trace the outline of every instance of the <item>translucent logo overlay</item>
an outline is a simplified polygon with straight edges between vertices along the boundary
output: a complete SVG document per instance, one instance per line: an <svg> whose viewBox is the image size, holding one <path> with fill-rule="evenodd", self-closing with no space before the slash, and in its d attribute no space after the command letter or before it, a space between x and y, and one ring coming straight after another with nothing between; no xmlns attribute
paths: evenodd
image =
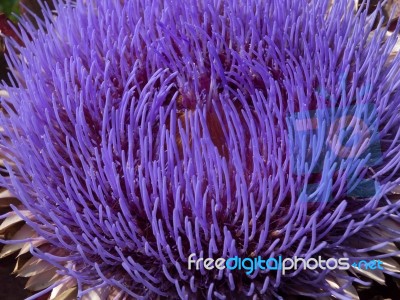
<svg viewBox="0 0 400 300"><path fill-rule="evenodd" d="M379 164L382 158L379 131L379 117L375 104L371 103L356 104L343 107L335 105L337 97L332 96L323 88L318 88L316 95L329 103L325 109L299 111L288 116L287 121L289 140L289 150L292 170L295 175L301 176L305 186L299 193L299 200L311 202L320 201L328 201L340 194L355 198L367 198L376 195L379 190L379 184L376 180L370 179L373 175L367 171L369 167ZM371 92L371 85L365 83L357 92L355 97L361 102L365 102L366 95ZM346 76L340 76L340 89L341 97L346 97Z"/></svg>

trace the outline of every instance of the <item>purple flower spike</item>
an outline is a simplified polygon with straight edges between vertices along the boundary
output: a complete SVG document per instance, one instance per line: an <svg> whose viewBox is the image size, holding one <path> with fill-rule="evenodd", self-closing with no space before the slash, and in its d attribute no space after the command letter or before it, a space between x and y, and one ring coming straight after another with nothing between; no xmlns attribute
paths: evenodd
<svg viewBox="0 0 400 300"><path fill-rule="evenodd" d="M39 292L30 299L45 295L52 300L68 296L83 299L238 299L268 299L303 295L317 298L333 296L339 299L355 299L359 286L368 286L373 281L383 284L386 276L399 277L400 267L394 258L399 256L400 226L399 205L400 127L400 57L392 55L400 27L389 37L381 24L373 31L374 18L379 15L379 6L372 17L361 11L355 12L349 1L337 0L331 8L328 0L258 1L233 1L188 0L183 4L178 1L105 1L79 0L72 4L56 3L55 14L48 9L38 31L28 20L21 23L23 47L9 39L8 46L14 84L3 87L0 117L0 144L4 166L0 181L21 203L12 204L13 211L4 215L0 233L17 225L19 230L5 242L1 257L19 251L33 256L16 271L22 276L29 277L28 288ZM365 270L351 265L347 268L299 268L295 270L253 269L208 268L206 259L312 258L354 261L379 258L382 268ZM0 197L9 204L11 195L6 190Z"/></svg>

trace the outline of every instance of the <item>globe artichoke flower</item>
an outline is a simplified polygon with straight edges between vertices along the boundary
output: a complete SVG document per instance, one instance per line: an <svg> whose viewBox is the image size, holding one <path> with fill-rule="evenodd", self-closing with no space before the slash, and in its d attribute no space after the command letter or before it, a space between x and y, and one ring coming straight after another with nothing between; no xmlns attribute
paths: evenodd
<svg viewBox="0 0 400 300"><path fill-rule="evenodd" d="M20 251L15 273L30 278L26 286L37 293L30 298L69 299L243 299L268 299L302 296L347 299L357 298L358 290L375 282L384 284L385 276L399 278L397 243L400 239L399 194L400 143L399 139L400 79L400 57L391 53L397 41L399 26L389 37L381 19L374 29L374 21L379 19L379 6L371 17L364 11L355 12L350 1L304 0L282 1L232 1L188 0L184 5L177 1L104 1L78 0L65 3L55 1L55 12L46 9L44 22L37 19L39 30L27 19L20 24L22 46L11 40L7 41L13 84L2 86L0 143L3 167L0 183L5 188L1 195L2 206L10 206L12 211L4 214L0 231L6 234L2 256ZM283 275L280 271L259 269L248 275L245 270L189 269L188 258L192 253L199 258L312 257L362 259L380 259L384 269L298 269Z"/></svg>

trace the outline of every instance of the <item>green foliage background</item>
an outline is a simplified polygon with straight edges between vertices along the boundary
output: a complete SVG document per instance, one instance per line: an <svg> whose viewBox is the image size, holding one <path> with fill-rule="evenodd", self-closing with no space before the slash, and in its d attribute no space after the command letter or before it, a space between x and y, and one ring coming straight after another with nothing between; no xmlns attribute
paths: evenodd
<svg viewBox="0 0 400 300"><path fill-rule="evenodd" d="M0 13L2 12L8 15L9 16L11 16L12 13L18 13L19 11L18 2L20 1L16 0L0 0Z"/></svg>

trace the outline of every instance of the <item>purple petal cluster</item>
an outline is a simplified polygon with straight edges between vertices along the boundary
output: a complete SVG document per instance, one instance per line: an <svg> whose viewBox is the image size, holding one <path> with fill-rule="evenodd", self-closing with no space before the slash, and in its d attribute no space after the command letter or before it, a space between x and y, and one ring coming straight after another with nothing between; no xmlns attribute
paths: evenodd
<svg viewBox="0 0 400 300"><path fill-rule="evenodd" d="M398 276L395 270L386 269L360 278L355 270L297 270L283 276L280 272L257 270L249 276L242 270L188 270L188 256L193 253L198 257L283 257L364 258L373 255L386 263L400 252L394 245L400 235L399 203L397 199L400 162L399 119L400 99L400 58L390 56L397 34L387 37L384 26L373 31L373 20L364 12L355 13L348 1L337 0L331 9L328 1L195 0L179 1L105 1L79 0L72 4L57 3L55 16L48 10L39 30L26 21L21 24L24 47L8 40L14 84L4 87L10 96L1 98L0 124L4 128L0 135L0 145L9 176L1 177L1 183L15 194L32 216L21 215L29 226L52 247L33 246L31 254L57 267L60 274L75 279L80 298L96 289L110 299L154 299L158 296L187 299L242 299L246 297L274 298L294 295L350 297L354 285L368 285L368 279L383 278L383 274ZM339 140L323 126L348 112L348 107L355 108L353 113L369 120L378 149L362 148L365 153L351 152L351 158L337 160L337 152L324 152L322 143ZM323 112L313 133L304 139L293 127L292 117L302 113L310 120L313 111ZM371 194L358 196L352 192L361 179L376 182ZM377 151L380 157L373 163L367 163ZM318 186L310 193L307 187L316 182ZM358 107L373 107L367 113ZM318 161L319 173L312 172Z"/></svg>

